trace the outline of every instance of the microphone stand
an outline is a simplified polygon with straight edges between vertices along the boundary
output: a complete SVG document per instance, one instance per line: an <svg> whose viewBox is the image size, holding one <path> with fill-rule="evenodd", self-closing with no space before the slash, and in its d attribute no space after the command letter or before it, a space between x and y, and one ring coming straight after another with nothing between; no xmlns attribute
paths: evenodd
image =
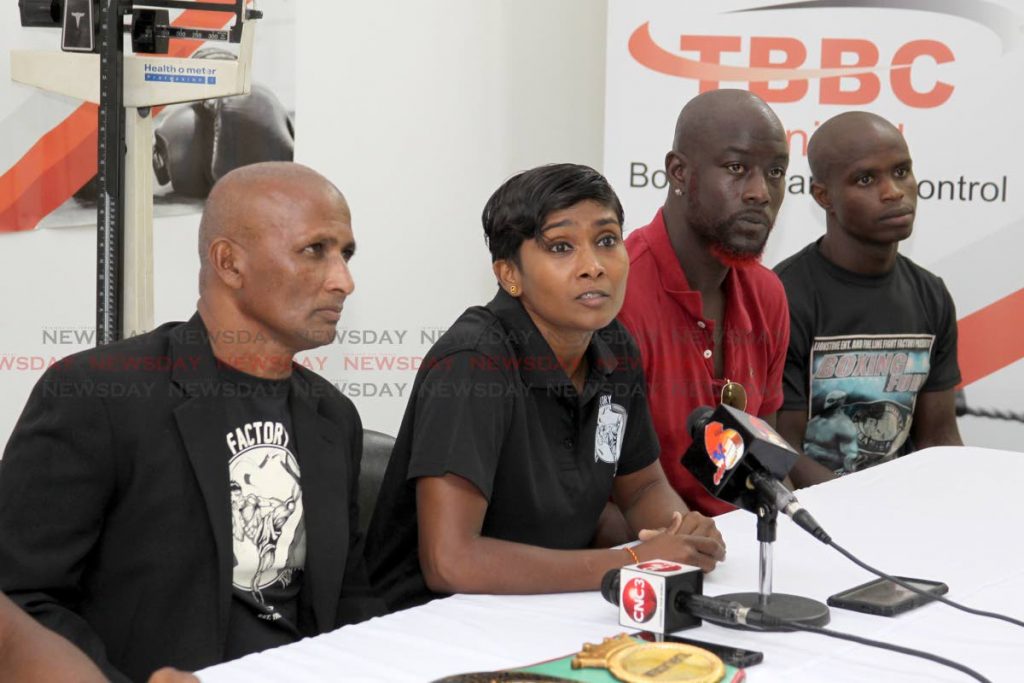
<svg viewBox="0 0 1024 683"><path fill-rule="evenodd" d="M769 503L762 501L757 504L755 513L757 518L757 538L759 542L759 589L757 593L750 592L736 593L717 596L718 599L740 603L744 607L757 609L771 616L788 622L820 627L829 623L830 617L829 608L822 602L801 596L772 592L773 570L773 544L776 539L778 508ZM733 628L752 630L788 630L787 626L754 628L738 624L721 624Z"/></svg>

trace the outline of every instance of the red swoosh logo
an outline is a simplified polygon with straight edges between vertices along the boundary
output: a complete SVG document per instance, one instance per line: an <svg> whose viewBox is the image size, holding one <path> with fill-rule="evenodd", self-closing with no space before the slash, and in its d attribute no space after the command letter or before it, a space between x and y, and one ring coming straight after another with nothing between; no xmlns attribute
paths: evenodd
<svg viewBox="0 0 1024 683"><path fill-rule="evenodd" d="M634 31L629 40L628 47L631 56L640 64L656 72L671 76L707 81L795 81L831 77L851 76L865 73L894 71L911 68L909 64L896 66L852 67L821 69L803 69L760 67L744 67L698 62L668 51L656 43L650 33L650 22L645 22Z"/></svg>

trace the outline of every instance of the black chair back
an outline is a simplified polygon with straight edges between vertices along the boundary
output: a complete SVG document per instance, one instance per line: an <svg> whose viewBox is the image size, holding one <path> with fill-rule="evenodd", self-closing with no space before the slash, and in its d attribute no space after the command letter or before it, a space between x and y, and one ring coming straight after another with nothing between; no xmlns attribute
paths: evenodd
<svg viewBox="0 0 1024 683"><path fill-rule="evenodd" d="M395 438L387 434L371 430L363 429L363 449L359 487L359 529L364 535L368 527L395 442Z"/></svg>

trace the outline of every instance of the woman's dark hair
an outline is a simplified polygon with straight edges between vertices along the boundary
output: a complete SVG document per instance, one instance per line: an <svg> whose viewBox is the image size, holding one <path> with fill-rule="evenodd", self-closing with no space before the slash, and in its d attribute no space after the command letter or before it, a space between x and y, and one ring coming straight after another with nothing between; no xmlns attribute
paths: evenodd
<svg viewBox="0 0 1024 683"><path fill-rule="evenodd" d="M624 219L623 209L617 195L603 176L591 167L573 164L550 164L522 172L508 180L493 193L483 210L482 219L486 242L491 253L492 262L507 259L517 262L520 247L525 239L539 239L545 218L553 212L568 208L582 201L593 200L613 210L621 226Z"/></svg>

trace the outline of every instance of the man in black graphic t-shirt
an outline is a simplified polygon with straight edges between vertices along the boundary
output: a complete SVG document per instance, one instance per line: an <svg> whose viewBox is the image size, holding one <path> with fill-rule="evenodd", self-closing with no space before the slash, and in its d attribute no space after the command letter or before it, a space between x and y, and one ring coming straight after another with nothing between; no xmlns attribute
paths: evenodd
<svg viewBox="0 0 1024 683"><path fill-rule="evenodd" d="M302 585L306 554L301 468L293 451L292 425L288 403L290 384L288 380L276 380L250 376L224 365L219 370L223 382L238 389L237 396L227 401L228 428L224 430L225 455L228 462L233 555L231 624L227 650L228 657L289 643L302 636L298 626L297 598Z"/></svg>
<svg viewBox="0 0 1024 683"><path fill-rule="evenodd" d="M333 340L344 301L354 288L347 262L355 250L349 211L342 194L322 176L297 164L273 163L245 166L223 177L208 198L198 235L201 266L198 311L187 323L168 323L148 334L71 356L47 371L37 384L0 460L0 589L34 617L78 646L114 681L141 680L163 665L191 671L377 615L383 605L371 595L358 545L357 492L363 430L354 406L324 379L292 362L295 354Z"/></svg>
<svg viewBox="0 0 1024 683"><path fill-rule="evenodd" d="M955 420L954 391L960 380L956 354L957 334L954 303L942 280L897 252L899 243L911 235L916 208L917 186L905 140L893 125L872 113L851 112L829 119L810 139L808 155L814 178L812 194L826 213L826 235L775 267L789 299L791 326L790 344L783 379L785 398L778 419L779 433L805 453L789 474L795 485L804 486L888 461L913 448L962 444Z"/></svg>

